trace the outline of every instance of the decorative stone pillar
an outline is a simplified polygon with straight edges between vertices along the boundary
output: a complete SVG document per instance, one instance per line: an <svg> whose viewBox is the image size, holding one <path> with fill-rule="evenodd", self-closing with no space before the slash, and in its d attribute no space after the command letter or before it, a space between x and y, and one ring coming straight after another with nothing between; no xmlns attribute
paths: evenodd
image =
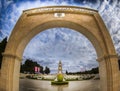
<svg viewBox="0 0 120 91"><path fill-rule="evenodd" d="M100 83L101 87L100 88L101 90L99 91L119 91L119 75L118 60L118 56L116 55L106 55L102 57L97 59L97 60L99 63L99 69L100 79Z"/></svg>
<svg viewBox="0 0 120 91"><path fill-rule="evenodd" d="M0 91L19 91L19 75L21 58L16 55L5 53L3 53L2 70L1 68L1 86Z"/></svg>

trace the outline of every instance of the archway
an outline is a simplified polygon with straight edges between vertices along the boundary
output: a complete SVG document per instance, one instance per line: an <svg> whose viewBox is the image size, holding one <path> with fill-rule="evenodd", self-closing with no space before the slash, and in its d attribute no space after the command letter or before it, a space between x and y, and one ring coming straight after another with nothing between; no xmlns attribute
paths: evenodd
<svg viewBox="0 0 120 91"><path fill-rule="evenodd" d="M70 91L79 91L83 90L88 91L99 91L99 86L100 88L99 81L100 81L99 78L98 73L94 72L95 71L90 71L91 69L95 69L99 67L98 62L96 59L97 57L96 52L93 46L89 40L83 35L81 33L71 29L67 28L60 27L58 28L53 28L45 30L39 33L35 36L30 41L27 45L24 51L23 56L23 60L21 64L21 68L22 68L20 77L20 83L19 85L20 91L32 90L47 91L47 90L52 91L65 91L63 90ZM53 80L56 75L57 72L58 74L58 64L60 60L62 63L62 71L64 75L65 79L69 81L69 85L61 86L55 86L50 84L50 79ZM40 67L41 71L42 72L34 74L41 79L39 80L32 80L28 78L29 79L25 79L23 78L27 75L26 73L28 72L28 76L33 75L33 77L37 77L31 73L34 68L29 65L28 68L30 67L32 69L28 71L27 70L27 64L29 61L32 65L31 61L33 62L37 62L39 65L43 67L43 69L41 68ZM50 70L50 74L42 74L46 67L47 66ZM90 73L88 76L88 73L89 71ZM89 77L93 79L90 80ZM29 74L30 71L31 74ZM25 67L26 64L26 69ZM46 80L43 79L45 78Z"/></svg>
<svg viewBox="0 0 120 91"><path fill-rule="evenodd" d="M97 53L99 65L99 69L101 81L101 91L118 91L119 83L119 79L118 74L119 76L118 63L118 58L115 51L112 41L108 32L104 24L97 11L89 9L77 7L61 6L55 6L51 7L46 7L29 10L24 11L14 28L11 35L4 53L3 54L3 60L1 72L1 85L0 90L3 91L19 91L19 74L21 58L24 50L27 44L34 36L40 32L50 28L59 27L64 27L73 29L81 33L87 37L91 42L95 48Z"/></svg>

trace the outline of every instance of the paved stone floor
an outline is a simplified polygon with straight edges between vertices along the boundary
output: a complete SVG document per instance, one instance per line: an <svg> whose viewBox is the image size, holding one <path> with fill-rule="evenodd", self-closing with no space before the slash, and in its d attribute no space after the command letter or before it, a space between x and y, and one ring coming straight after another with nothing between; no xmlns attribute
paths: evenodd
<svg viewBox="0 0 120 91"><path fill-rule="evenodd" d="M100 89L99 84L99 80L95 80L81 81L71 81L70 80L69 85L59 86L55 86L51 85L50 81L46 81L36 80L24 79L20 79L20 91L99 91L99 87Z"/></svg>

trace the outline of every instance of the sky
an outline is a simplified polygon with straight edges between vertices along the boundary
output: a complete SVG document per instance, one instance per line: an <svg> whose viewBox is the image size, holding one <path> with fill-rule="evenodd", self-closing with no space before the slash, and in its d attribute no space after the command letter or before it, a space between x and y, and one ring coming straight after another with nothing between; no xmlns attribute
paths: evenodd
<svg viewBox="0 0 120 91"><path fill-rule="evenodd" d="M26 47L23 54L23 61L28 58L38 62L40 64L44 66L48 66L51 70L52 73L56 73L59 60L61 60L63 65L63 69L64 73L67 69L69 73L70 72L82 71L90 69L98 66L98 62L96 61L97 55L96 57L96 52L94 48L88 39L83 35L74 30L68 28L64 28L63 27L59 28L54 28L46 30L40 33L33 38ZM47 6L52 6L56 5L60 6L64 5L71 6L76 6L89 8L97 10L105 23L106 27L107 27L112 39L117 53L120 55L120 0L0 0L0 41L7 36L9 39L10 34L16 23L23 11L24 10L40 7Z"/></svg>

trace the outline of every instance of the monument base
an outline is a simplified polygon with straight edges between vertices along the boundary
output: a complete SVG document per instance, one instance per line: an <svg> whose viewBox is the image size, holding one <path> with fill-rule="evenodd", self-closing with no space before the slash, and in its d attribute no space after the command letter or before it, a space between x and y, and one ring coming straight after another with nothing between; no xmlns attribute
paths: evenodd
<svg viewBox="0 0 120 91"><path fill-rule="evenodd" d="M57 81L53 81L52 80L51 85L67 85L68 83L68 81L63 81L61 82Z"/></svg>

